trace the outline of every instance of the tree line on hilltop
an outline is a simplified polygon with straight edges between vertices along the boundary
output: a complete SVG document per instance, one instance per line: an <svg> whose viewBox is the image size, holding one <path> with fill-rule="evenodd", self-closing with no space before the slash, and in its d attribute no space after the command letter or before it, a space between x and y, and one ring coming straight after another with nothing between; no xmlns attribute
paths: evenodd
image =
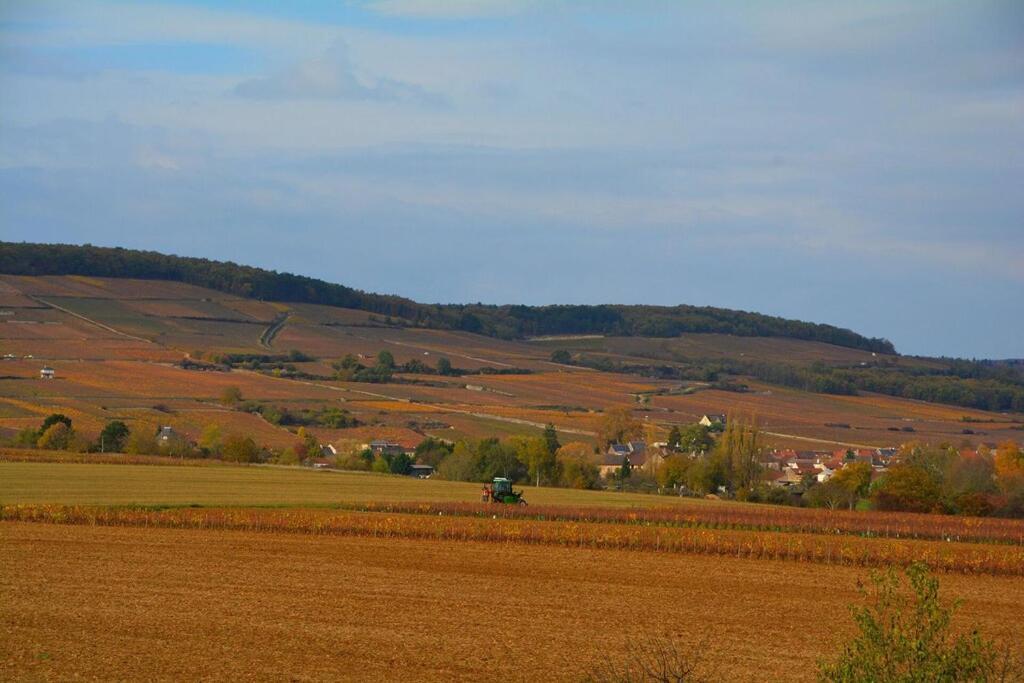
<svg viewBox="0 0 1024 683"><path fill-rule="evenodd" d="M685 333L719 333L743 336L782 337L814 341L882 353L896 353L888 340L865 337L846 329L742 311L702 306L590 305L555 305L545 306L462 304L421 304L404 297L376 294L308 277L225 262L168 255L155 252L91 246L0 242L0 273L19 275L74 275L178 281L247 298L287 302L320 304L355 309L397 318L417 326L460 330L506 339L542 335L575 334L670 337Z"/></svg>
<svg viewBox="0 0 1024 683"><path fill-rule="evenodd" d="M661 379L707 382L717 389L744 391L746 387L732 378L751 377L767 383L818 393L838 395L854 395L864 391L911 399L984 410L1024 412L1024 369L1014 364L962 359L935 359L929 364L904 363L900 358L884 357L862 364L843 367L830 366L822 362L802 365L786 362L755 361L735 358L683 359L669 363L621 362L601 355L575 354L559 348L550 355L553 362L576 365L604 371L634 374Z"/></svg>

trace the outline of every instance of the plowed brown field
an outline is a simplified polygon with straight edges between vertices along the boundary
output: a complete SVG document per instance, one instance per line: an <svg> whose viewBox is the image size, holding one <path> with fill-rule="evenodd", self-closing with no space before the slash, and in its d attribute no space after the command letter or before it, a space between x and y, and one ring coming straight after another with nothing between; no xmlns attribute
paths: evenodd
<svg viewBox="0 0 1024 683"><path fill-rule="evenodd" d="M0 678L7 680L129 679L164 680L572 680L599 658L621 656L626 639L643 633L670 632L685 642L705 643L706 657L721 680L813 680L817 658L833 653L852 628L844 606L856 599L855 585L864 569L768 561L620 551L454 542L169 529L112 528L2 522L0 532ZM942 576L945 595L963 599L959 622L977 622L993 637L1012 639L1024 614L1024 583L1016 578Z"/></svg>

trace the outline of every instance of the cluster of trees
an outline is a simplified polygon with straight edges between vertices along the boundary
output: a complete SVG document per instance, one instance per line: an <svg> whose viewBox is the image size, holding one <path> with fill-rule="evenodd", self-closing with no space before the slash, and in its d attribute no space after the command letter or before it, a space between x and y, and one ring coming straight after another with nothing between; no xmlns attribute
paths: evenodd
<svg viewBox="0 0 1024 683"><path fill-rule="evenodd" d="M439 357L436 362L436 366L432 368L418 359L413 359L401 365L397 365L391 351L383 350L377 354L375 365L368 367L362 364L356 356L349 354L339 361L333 364L336 371L335 378L342 381L349 381L379 383L389 382L393 373L426 374L433 374L443 376L457 376L466 374L466 371L453 367L450 360L446 357Z"/></svg>
<svg viewBox="0 0 1024 683"><path fill-rule="evenodd" d="M426 305L402 297L374 294L311 278L223 262L166 255L155 252L90 246L18 243L0 243L0 272L21 275L78 275L178 281L246 297L277 301L321 304L357 309L399 318L419 326L462 330L504 338L538 335L596 333L614 335L670 337L686 332L710 332L749 336L774 336L811 340L883 353L895 353L888 340L865 337L846 329L735 310L683 305L676 306L570 305L542 306Z"/></svg>
<svg viewBox="0 0 1024 683"><path fill-rule="evenodd" d="M760 457L766 448L762 433L753 422L746 423L736 418L729 420L717 439L712 438L711 431L701 425L691 425L682 430L674 428L669 438L670 446L679 451L666 457L655 472L657 483L664 489L681 489L696 495L722 492L741 500L756 501L786 502L763 484Z"/></svg>
<svg viewBox="0 0 1024 683"><path fill-rule="evenodd" d="M228 371L239 368L276 376L297 379L329 379L297 369L295 363L315 361L316 359L295 349L286 354L240 354L205 353L197 350L191 353L189 357L183 359L177 364L185 370Z"/></svg>
<svg viewBox="0 0 1024 683"><path fill-rule="evenodd" d="M93 449L94 444L74 430L72 419L65 414L55 413L46 417L38 428L27 427L18 432L14 439L14 445L27 448L40 448L50 450L68 450L78 452L87 452Z"/></svg>
<svg viewBox="0 0 1024 683"><path fill-rule="evenodd" d="M197 351L190 354L196 359L230 367L236 367L253 370L269 369L283 367L289 363L311 362L317 359L297 349L293 349L286 354L221 353L217 352L204 353Z"/></svg>
<svg viewBox="0 0 1024 683"><path fill-rule="evenodd" d="M223 405L245 412L259 415L272 424L282 426L319 426L334 429L340 429L356 427L362 423L349 412L336 406L326 406L318 410L302 409L297 410L265 403L244 400L241 390L236 386L228 386L221 391L220 400Z"/></svg>
<svg viewBox="0 0 1024 683"><path fill-rule="evenodd" d="M396 366L393 354L386 350L378 352L375 365L367 366L361 363L355 355L349 354L339 361L331 365L336 371L335 378L341 381L376 383L385 383L389 381L396 370Z"/></svg>
<svg viewBox="0 0 1024 683"><path fill-rule="evenodd" d="M395 373L432 375L457 377L472 374L530 374L532 370L520 368L501 368L485 367L472 371L454 367L449 359L443 356L437 358L435 366L430 366L418 359L412 359L402 364L397 364L392 353L384 349L377 354L375 363L371 366L364 365L356 355L349 354L331 365L335 370L334 380L375 383L388 383Z"/></svg>
<svg viewBox="0 0 1024 683"><path fill-rule="evenodd" d="M450 453L439 462L437 472L440 477L451 480L485 482L501 476L523 483L584 489L601 488L600 473L595 461L593 445L580 442L560 443L553 426L549 425L542 437L513 437L505 441L489 438L473 442L461 441L455 444Z"/></svg>
<svg viewBox="0 0 1024 683"><path fill-rule="evenodd" d="M209 455L178 434L172 434L163 439L159 438L160 429L141 424L131 428L121 420L110 420L95 438L87 437L75 429L71 417L56 412L46 417L38 428L27 428L20 431L13 440L13 445L25 448L36 448L48 450L63 450L82 453L95 452L122 453L149 455L168 455L180 457L202 457Z"/></svg>
<svg viewBox="0 0 1024 683"><path fill-rule="evenodd" d="M388 452L374 453L370 448L358 450L349 450L338 455L336 459L336 466L342 469L353 470L372 471L380 473L404 475L409 473L416 459L404 452Z"/></svg>
<svg viewBox="0 0 1024 683"><path fill-rule="evenodd" d="M947 445L935 446L908 444L901 448L888 472L870 487L869 496L873 507L884 510L954 514L1024 517L1024 453L1014 442L1005 442L993 452L983 446L975 452L965 453Z"/></svg>
<svg viewBox="0 0 1024 683"><path fill-rule="evenodd" d="M259 415L271 424L288 427L293 426L318 426L333 429L342 429L358 427L362 424L359 420L348 411L334 406L324 407L318 410L302 409L297 410L286 407L260 403L253 401L247 401L238 406L240 410Z"/></svg>

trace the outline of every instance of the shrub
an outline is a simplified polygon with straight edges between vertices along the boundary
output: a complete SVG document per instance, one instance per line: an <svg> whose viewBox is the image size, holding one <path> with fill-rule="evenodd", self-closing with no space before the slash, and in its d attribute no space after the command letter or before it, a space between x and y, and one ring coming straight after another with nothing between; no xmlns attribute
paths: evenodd
<svg viewBox="0 0 1024 683"><path fill-rule="evenodd" d="M242 401L242 391L236 386L228 386L223 389L220 396L220 402L226 406L233 406Z"/></svg>
<svg viewBox="0 0 1024 683"><path fill-rule="evenodd" d="M570 352L565 349L558 349L553 351L550 358L552 362L563 364L571 364L572 360Z"/></svg>
<svg viewBox="0 0 1024 683"><path fill-rule="evenodd" d="M874 682L979 681L1015 679L1023 672L1014 665L1007 654L1001 654L992 641L984 639L977 630L953 635L949 623L958 604L944 605L938 598L939 583L924 563L913 563L904 571L910 585L910 594L902 590L899 576L892 570L872 573L870 591L862 588L867 604L850 608L860 633L834 662L820 664L819 677L822 681L851 682Z"/></svg>

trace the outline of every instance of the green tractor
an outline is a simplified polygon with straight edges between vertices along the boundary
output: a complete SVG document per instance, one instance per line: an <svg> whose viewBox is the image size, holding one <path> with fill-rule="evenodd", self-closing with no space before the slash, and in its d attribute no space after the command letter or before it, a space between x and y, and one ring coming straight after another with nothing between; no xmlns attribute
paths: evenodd
<svg viewBox="0 0 1024 683"><path fill-rule="evenodd" d="M515 505L528 505L524 499L522 491L514 491L512 487L512 483L509 479L502 477L494 477L492 484L485 484L482 493L482 502L491 503L497 503Z"/></svg>

